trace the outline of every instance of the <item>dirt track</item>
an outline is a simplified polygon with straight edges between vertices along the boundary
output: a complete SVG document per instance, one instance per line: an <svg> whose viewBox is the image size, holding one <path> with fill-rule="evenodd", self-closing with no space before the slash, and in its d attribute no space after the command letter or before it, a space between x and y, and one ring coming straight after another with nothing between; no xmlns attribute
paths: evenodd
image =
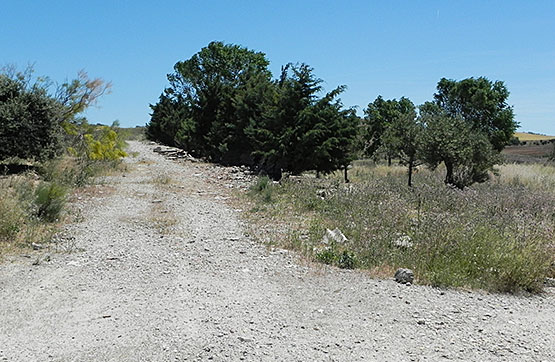
<svg viewBox="0 0 555 362"><path fill-rule="evenodd" d="M474 361L555 361L555 300L553 292L534 297L499 296L473 292L440 290L428 287L400 285L391 280L375 280L360 272L310 266L283 250L268 250L246 236L237 211L224 204L225 188L210 185L204 166L167 160L152 151L153 146L132 142L129 150L139 152L137 157L129 158L129 172L124 176L114 176L96 192L75 201L74 209L82 212L82 221L68 226L59 242L71 253L52 253L51 259L32 265L38 254L31 258L17 256L0 266L0 361L174 361L195 360L338 361L368 360L385 361L457 360Z"/></svg>

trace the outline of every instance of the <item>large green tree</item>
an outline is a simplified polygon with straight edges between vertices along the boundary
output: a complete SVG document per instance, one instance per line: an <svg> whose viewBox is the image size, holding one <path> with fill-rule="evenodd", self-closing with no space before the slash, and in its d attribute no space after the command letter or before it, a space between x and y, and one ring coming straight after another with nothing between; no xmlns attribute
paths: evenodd
<svg viewBox="0 0 555 362"><path fill-rule="evenodd" d="M451 117L459 117L467 123L470 128L485 135L495 150L500 151L508 144L513 136L518 124L514 119L513 109L507 102L509 95L509 91L502 81L493 82L484 77L475 78L471 77L459 81L443 78L437 83L437 91L434 95L434 103L438 105L441 110Z"/></svg>
<svg viewBox="0 0 555 362"><path fill-rule="evenodd" d="M514 120L513 108L507 104L509 93L502 81L492 82L485 77L464 79L460 81L450 80L444 78L439 81L433 102L428 102L421 106L420 111L424 118L425 130L423 138L423 157L430 167L434 168L442 162L446 165L445 183L463 188L475 182L482 182L488 179L488 171L492 169L493 165L500 161L499 153L510 141L518 125Z"/></svg>
<svg viewBox="0 0 555 362"><path fill-rule="evenodd" d="M247 163L252 151L243 131L252 119L258 118L263 110L261 106L271 85L271 74L267 68L269 63L263 53L253 51L237 45L225 44L221 42L212 42L189 59L175 64L174 73L167 75L170 84L159 101L167 104L152 106L153 112L148 128L154 130L158 128L163 129L165 123L176 129L175 133L179 135L179 143L197 156L206 157L216 162L231 163ZM157 114L158 106L162 112Z"/></svg>
<svg viewBox="0 0 555 362"><path fill-rule="evenodd" d="M307 170L316 170L318 174L331 172L340 168L346 168L352 160L352 144L355 138L359 121L353 110L343 108L341 101L337 98L346 87L340 86L320 98L318 95L321 91L321 80L314 75L311 67L305 64L287 64L282 70L279 80L276 81L272 99L260 121L251 123L248 133L254 146L254 155L259 169L275 179L281 178L282 171L298 174Z"/></svg>
<svg viewBox="0 0 555 362"><path fill-rule="evenodd" d="M466 121L459 117L452 117L443 113L438 114L424 114L422 118L425 128L420 140L422 160L426 162L430 168L434 169L443 162L446 168L445 183L461 189L476 182L485 182L488 178L488 172L499 160L499 153L495 151L485 134L470 127Z"/></svg>

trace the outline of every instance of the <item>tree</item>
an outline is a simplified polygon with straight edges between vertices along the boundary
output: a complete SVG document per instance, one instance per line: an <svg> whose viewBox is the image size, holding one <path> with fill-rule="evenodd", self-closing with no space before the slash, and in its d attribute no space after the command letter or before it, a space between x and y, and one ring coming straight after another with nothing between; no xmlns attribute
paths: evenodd
<svg viewBox="0 0 555 362"><path fill-rule="evenodd" d="M421 117L425 128L420 138L421 150L421 157L432 170L444 162L446 169L445 183L461 189L476 182L485 182L488 178L488 172L499 160L499 153L494 150L486 135L479 131L474 130L462 117L452 117L444 113L434 114L425 114Z"/></svg>
<svg viewBox="0 0 555 362"><path fill-rule="evenodd" d="M0 145L0 161L11 157L43 159L52 157L59 153L62 133L62 129L57 117L62 110L61 105L48 95L45 86L40 80L31 85L30 72L13 74L0 74Z"/></svg>
<svg viewBox="0 0 555 362"><path fill-rule="evenodd" d="M471 129L486 135L494 150L500 152L510 141L518 125L514 120L513 108L507 104L509 92L502 81L493 82L484 77L475 78L471 77L460 81L451 80L443 78L438 82L437 91L434 95L434 103L439 106L441 110L451 117L459 117L467 123Z"/></svg>
<svg viewBox="0 0 555 362"><path fill-rule="evenodd" d="M446 170L445 182L456 186L461 189L475 182L482 182L488 180L488 172L496 163L500 162L499 153L510 141L518 125L514 120L513 108L507 104L508 91L502 81L491 82L485 77L476 78L470 78L459 81L449 80L444 78L439 81L437 87L438 91L434 96L434 102L428 102L420 107L420 111L425 117L425 130L423 140L423 156L430 167L434 168L442 162L445 164Z"/></svg>
<svg viewBox="0 0 555 362"><path fill-rule="evenodd" d="M164 130L164 125L170 125L175 128L181 145L187 147L189 151L197 156L207 157L213 161L231 164L248 162L252 151L244 133L250 121L259 117L263 111L259 105L266 96L265 92L271 85L271 74L267 68L269 63L263 53L257 52L235 45L212 42L189 59L175 64L174 73L167 75L170 85L161 97L159 105L152 106L153 111L150 128L153 135L157 127Z"/></svg>
<svg viewBox="0 0 555 362"><path fill-rule="evenodd" d="M420 160L420 144L423 128L422 124L418 118L412 115L406 113L394 118L382 136L383 142L394 153L399 157L401 163L408 167L408 186L412 187L412 175L415 168L423 163Z"/></svg>
<svg viewBox="0 0 555 362"><path fill-rule="evenodd" d="M396 156L394 148L390 147L384 140L382 136L386 131L389 126L394 120L403 115L414 118L416 114L415 106L408 98L402 97L398 100L394 99L390 100L385 100L379 95L374 102L370 103L364 112L365 116L363 120L364 131L364 142L365 140L364 152L367 156L371 157L375 156L378 150L382 150L385 154L388 160L388 164L391 165L391 159Z"/></svg>
<svg viewBox="0 0 555 362"><path fill-rule="evenodd" d="M277 180L281 178L283 169L296 175L310 168L306 163L310 145L310 137L315 137L314 133L306 138L306 133L312 130L314 117L309 115L308 107L313 105L321 88L320 83L323 81L312 74L313 69L305 64L295 65L290 63L283 67L279 79L274 82L274 89L270 96L269 103L262 117L256 122L251 122L248 131L249 138L254 146L253 156L258 169L272 178Z"/></svg>
<svg viewBox="0 0 555 362"><path fill-rule="evenodd" d="M353 146L358 131L359 119L353 109L344 109L340 100L336 98L346 87L340 86L327 94L305 110L303 116L307 125L308 130L304 135L303 140L306 144L302 148L310 151L305 155L306 159L304 164L307 169L316 169L317 175L330 173L338 169L343 169L345 182L349 182L347 174L347 170L354 157Z"/></svg>
<svg viewBox="0 0 555 362"><path fill-rule="evenodd" d="M28 66L23 72L18 72L15 67L3 67L0 76L0 139L2 146L0 153L0 159L12 157L43 159L51 158L62 152L64 148L62 144L71 146L81 134L77 130L81 123L77 115L90 106L96 104L98 98L109 90L110 84L98 78L91 80L84 71L79 72L76 79L59 85L54 93L49 93L52 83L47 77L33 77L34 69Z"/></svg>
<svg viewBox="0 0 555 362"><path fill-rule="evenodd" d="M345 109L337 97L346 87L340 86L320 98L316 95L322 90L320 84L322 80L314 76L312 68L305 64L295 65L289 64L282 68L280 79L275 82L275 89L273 95L273 103L266 108L265 116L258 122L252 122L247 132L254 147L254 155L260 170L275 179L279 179L283 170L296 174L309 170L317 170L317 175L329 173L340 168L346 168L352 160L352 146L358 127L358 119L353 110Z"/></svg>
<svg viewBox="0 0 555 362"><path fill-rule="evenodd" d="M147 137L152 140L156 140L167 145L174 146L179 145L188 149L194 147L189 132L186 132L186 125L190 123L190 117L188 117L190 109L180 102L164 93L160 97L158 103L149 106L152 110L150 122L147 124L145 132Z"/></svg>
<svg viewBox="0 0 555 362"><path fill-rule="evenodd" d="M81 113L90 106L96 105L99 98L104 95L109 93L111 86L111 82L106 82L100 78L91 79L85 71L82 70L77 73L77 78L70 81L67 81L58 86L54 95L54 99L63 107L58 117L60 122L71 123L75 116Z"/></svg>

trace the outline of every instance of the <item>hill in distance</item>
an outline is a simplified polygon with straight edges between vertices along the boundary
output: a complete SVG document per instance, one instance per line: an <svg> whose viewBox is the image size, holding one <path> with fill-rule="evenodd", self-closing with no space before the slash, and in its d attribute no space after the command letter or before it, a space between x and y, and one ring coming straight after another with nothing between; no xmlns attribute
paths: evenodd
<svg viewBox="0 0 555 362"><path fill-rule="evenodd" d="M555 136L552 136L534 133L528 132L515 132L515 137L516 137L521 141L538 141L555 139Z"/></svg>

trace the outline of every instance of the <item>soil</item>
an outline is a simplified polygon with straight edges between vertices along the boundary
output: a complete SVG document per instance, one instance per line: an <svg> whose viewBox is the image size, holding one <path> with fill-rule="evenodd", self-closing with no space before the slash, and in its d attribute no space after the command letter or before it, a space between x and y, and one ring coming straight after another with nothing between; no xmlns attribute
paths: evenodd
<svg viewBox="0 0 555 362"><path fill-rule="evenodd" d="M474 291L442 290L424 286L399 284L394 281L373 279L365 273L312 265L287 250L267 248L249 236L237 209L226 203L230 190L238 186L218 174L218 168L204 164L167 159L153 152L154 145L132 141L129 151L139 153L127 159L128 169L126 173L103 178L102 184L74 198L72 208L76 221L67 225L49 249L14 256L0 266L0 361L355 361L398 361L449 360L480 361L555 361L555 294L551 288L536 296L497 295Z"/></svg>

